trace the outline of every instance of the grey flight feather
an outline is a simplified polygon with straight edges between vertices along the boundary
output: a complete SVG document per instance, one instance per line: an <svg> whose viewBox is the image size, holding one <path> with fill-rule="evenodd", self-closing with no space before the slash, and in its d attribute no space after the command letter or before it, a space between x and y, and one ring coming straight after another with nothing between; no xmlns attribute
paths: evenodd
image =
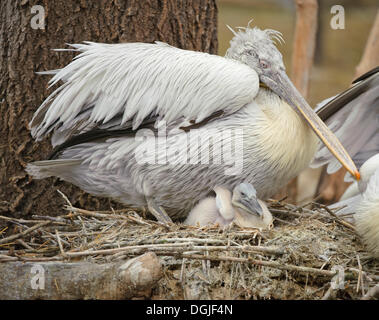
<svg viewBox="0 0 379 320"><path fill-rule="evenodd" d="M318 105L316 111L341 142L352 157L358 167L371 156L379 151L379 71L376 67L376 72L370 72L370 75L357 83L351 88L331 99L328 99ZM341 166L339 162L335 159L325 146L320 144L320 146L311 165L313 167L317 167L328 163L327 173L331 173L336 172Z"/></svg>

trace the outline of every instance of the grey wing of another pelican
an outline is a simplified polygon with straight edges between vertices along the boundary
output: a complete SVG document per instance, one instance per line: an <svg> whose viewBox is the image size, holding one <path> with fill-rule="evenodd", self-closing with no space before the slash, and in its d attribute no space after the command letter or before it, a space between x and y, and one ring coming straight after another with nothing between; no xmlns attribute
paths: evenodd
<svg viewBox="0 0 379 320"><path fill-rule="evenodd" d="M352 183L341 198L340 201L330 206L330 208L343 208L336 213L340 214L362 212L362 199L368 205L374 209L372 214L378 217L379 203L379 152L364 162L360 169L361 179Z"/></svg>
<svg viewBox="0 0 379 320"><path fill-rule="evenodd" d="M239 62L226 58L205 53L178 49L163 43L140 43L104 44L99 43L86 42L82 44L74 44L70 50L80 52L73 61L60 70L47 71L41 73L54 75L50 82L50 87L61 81L64 83L48 97L35 113L30 125L33 137L39 140L52 131L52 146L60 145L74 136L95 130L120 130L127 129L133 131L147 123L156 128L159 120L164 120L167 126L173 125L178 128L199 124L213 116L227 115L237 111L253 101L259 89L259 79L257 73L251 68Z"/></svg>
<svg viewBox="0 0 379 320"><path fill-rule="evenodd" d="M354 81L354 86L340 94L332 98L326 99L317 106L315 111L337 137L341 142L355 162L358 168L369 158L373 155L379 152L379 66ZM330 153L325 146L321 144L310 167L318 167L327 164L327 172L330 174L336 172L341 166L337 160Z"/></svg>

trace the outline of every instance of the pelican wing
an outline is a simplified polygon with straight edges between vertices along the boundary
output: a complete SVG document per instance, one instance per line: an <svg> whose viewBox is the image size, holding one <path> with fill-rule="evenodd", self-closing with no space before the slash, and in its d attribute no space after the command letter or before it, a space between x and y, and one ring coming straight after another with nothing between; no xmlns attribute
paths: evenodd
<svg viewBox="0 0 379 320"><path fill-rule="evenodd" d="M240 62L210 54L179 49L163 43L150 44L141 43L105 44L86 42L82 44L74 44L70 50L80 52L71 63L59 70L44 72L46 74L55 74L50 81L50 86L63 82L43 103L36 112L30 124L32 135L38 140L53 131L52 145L60 144L74 135L95 129L126 129L137 130L144 122L163 120L169 125L174 123L183 127L199 123L220 112L225 115L235 112L253 100L259 90L259 80L255 71Z"/></svg>
<svg viewBox="0 0 379 320"><path fill-rule="evenodd" d="M379 68L376 68L359 78L355 85L344 92L332 98L325 100L318 105L315 110L320 117L338 138L359 167L369 158L373 155L379 152ZM329 174L337 171L341 166L339 162L335 159L325 146L320 144L319 148L311 166L316 167L326 164L328 165L327 170Z"/></svg>

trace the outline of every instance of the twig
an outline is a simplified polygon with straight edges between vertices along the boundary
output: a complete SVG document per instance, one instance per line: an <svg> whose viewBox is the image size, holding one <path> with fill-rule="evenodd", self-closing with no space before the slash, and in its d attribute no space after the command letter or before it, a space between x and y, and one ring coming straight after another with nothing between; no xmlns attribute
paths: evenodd
<svg viewBox="0 0 379 320"><path fill-rule="evenodd" d="M107 218L107 219L111 218L116 219L114 218L123 219L127 218L125 216L109 214L104 214L90 211L83 209L78 208L66 205L64 207L65 210L79 214L86 216L101 218Z"/></svg>
<svg viewBox="0 0 379 320"><path fill-rule="evenodd" d="M33 251L35 251L35 249L34 249L26 243L21 239L18 239L16 242L20 244L27 249Z"/></svg>
<svg viewBox="0 0 379 320"><path fill-rule="evenodd" d="M356 231L355 227L351 224L341 219L331 210L325 205L317 203L312 203L317 206L318 206L328 212L329 214L335 218L335 221L348 228L356 232Z"/></svg>
<svg viewBox="0 0 379 320"><path fill-rule="evenodd" d="M7 261L13 261L18 260L18 258L13 256L6 255L0 254L0 262L2 261L6 262Z"/></svg>
<svg viewBox="0 0 379 320"><path fill-rule="evenodd" d="M52 261L58 261L63 260L63 258L62 256L44 257L25 257L21 255L17 254L16 253L16 257L20 260L25 261L35 262Z"/></svg>
<svg viewBox="0 0 379 320"><path fill-rule="evenodd" d="M105 255L112 254L120 252L125 252L130 251L135 252L135 251L139 252L142 250L170 250L170 248L175 248L173 249L177 250L177 247L192 247L193 245L191 242L184 244L173 244L145 245L132 246L119 248L108 249L96 250L89 250L78 252L66 252L66 255L70 257L77 257L93 255L98 255L100 254Z"/></svg>
<svg viewBox="0 0 379 320"><path fill-rule="evenodd" d="M45 220L29 220L13 218L0 215L0 219L3 220L16 223L30 224L31 223L33 224L43 222L47 221Z"/></svg>
<svg viewBox="0 0 379 320"><path fill-rule="evenodd" d="M65 225L69 224L69 221L60 217L41 216L39 215L32 215L32 218L35 219L40 219L42 221L50 220L56 223L56 224Z"/></svg>
<svg viewBox="0 0 379 320"><path fill-rule="evenodd" d="M347 269L350 271L352 271L358 274L358 276L361 272L362 274L362 276L368 280L368 281L373 282L377 280L377 281L379 280L379 276L371 275L371 274L369 275L365 272L355 268L351 267Z"/></svg>
<svg viewBox="0 0 379 320"><path fill-rule="evenodd" d="M0 240L0 244L6 243L17 239L22 237L29 233L30 233L39 228L47 225L51 223L53 221L44 221L46 222L42 222L21 232L17 234L4 238Z"/></svg>
<svg viewBox="0 0 379 320"><path fill-rule="evenodd" d="M198 252L211 251L234 251L236 250L241 252L252 253L257 253L257 252L269 254L280 255L285 253L285 250L276 248L263 247L259 246L196 246L191 242L183 242L185 243L163 244L151 244L145 245L129 246L118 248L95 250L89 250L77 252L66 252L65 255L69 257L76 257L102 254L103 255L113 254L121 252L131 252L134 254L140 253L146 251L151 251L158 252L158 250L162 256L166 251L169 256L172 250L177 253L184 252L189 250Z"/></svg>
<svg viewBox="0 0 379 320"><path fill-rule="evenodd" d="M298 223L294 223L284 220L280 219L276 217L275 216L275 220L281 222L279 223L283 223L289 225L296 226L297 224Z"/></svg>
<svg viewBox="0 0 379 320"><path fill-rule="evenodd" d="M245 258L225 256L217 256L219 257L212 256L208 256L195 254L175 253L169 254L171 253L165 253L168 255L178 256L182 258L193 259L205 260L218 261L225 261L247 263L268 267L284 270L295 271L299 272L310 273L323 276L332 277L336 275L336 272L325 270L320 270L316 268L298 266L279 263L278 262L257 260L250 258Z"/></svg>
<svg viewBox="0 0 379 320"><path fill-rule="evenodd" d="M56 237L58 242L59 248L62 255L62 256L66 256L66 252L65 254L62 243L59 235L58 230L55 230Z"/></svg>
<svg viewBox="0 0 379 320"><path fill-rule="evenodd" d="M68 204L71 208L72 206L72 205L68 198L64 193L59 190L56 191L63 197L63 198Z"/></svg>

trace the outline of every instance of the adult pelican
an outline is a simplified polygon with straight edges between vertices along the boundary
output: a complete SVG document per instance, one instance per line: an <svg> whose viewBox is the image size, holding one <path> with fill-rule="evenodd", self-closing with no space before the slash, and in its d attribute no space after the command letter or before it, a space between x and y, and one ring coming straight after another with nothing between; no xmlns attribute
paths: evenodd
<svg viewBox="0 0 379 320"><path fill-rule="evenodd" d="M361 179L355 182L349 173L346 174L345 181L353 182L340 201L328 207L341 209L336 212L340 216L348 214L345 218L355 224L357 231L370 251L375 257L379 257L379 67L376 67L354 81L352 87L340 94L319 104L316 111L326 122L330 128L342 142L352 156L355 163L360 167ZM336 171L340 166L326 151L322 145L317 153L313 162L315 166L327 163L329 173Z"/></svg>
<svg viewBox="0 0 379 320"><path fill-rule="evenodd" d="M50 80L51 86L62 80L62 85L51 94L37 110L30 124L32 135L38 140L53 132L51 143L56 147L51 160L35 162L27 166L27 171L36 178L57 176L76 185L94 195L110 197L128 205L147 206L158 219L166 221L165 209L170 217L185 217L194 205L219 184L231 190L244 180L254 186L260 199L268 198L309 165L317 149L317 136L348 171L358 179L359 174L353 162L338 140L301 96L287 76L281 55L273 42L282 38L278 31L247 27L235 33L225 57L179 49L160 42L153 44L141 43L103 44L90 42L72 45L74 51L81 53L63 69L46 72L55 76ZM204 150L214 152L209 159L198 158ZM163 126L167 129L162 139L156 139ZM233 165L232 159L239 164L228 171ZM191 141L191 133L195 133L196 139ZM203 143L209 137L210 144ZM235 154L234 158L226 155Z"/></svg>
<svg viewBox="0 0 379 320"><path fill-rule="evenodd" d="M362 172L365 176L367 183L359 185L361 192L362 199L356 206L354 218L357 230L369 250L373 253L374 257L379 258L379 153L372 157L362 165Z"/></svg>
<svg viewBox="0 0 379 320"><path fill-rule="evenodd" d="M348 214L353 216L349 220L355 224L358 233L369 250L373 253L374 257L379 258L379 153L376 154L365 161L360 170L361 176L361 180L357 183L358 193L342 200L328 207L336 209L341 208L337 212L338 215Z"/></svg>

